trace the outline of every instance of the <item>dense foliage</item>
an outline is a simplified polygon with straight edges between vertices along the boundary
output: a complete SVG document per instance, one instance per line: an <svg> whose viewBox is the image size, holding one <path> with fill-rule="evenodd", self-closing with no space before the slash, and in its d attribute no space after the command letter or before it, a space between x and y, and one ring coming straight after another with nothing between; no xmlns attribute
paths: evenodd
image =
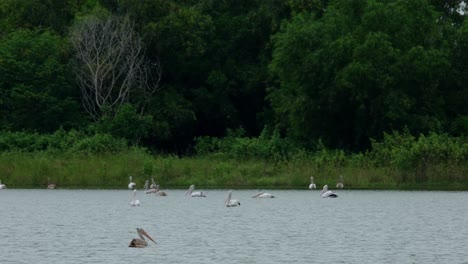
<svg viewBox="0 0 468 264"><path fill-rule="evenodd" d="M28 1L4 0L0 3L0 130L4 131L2 149L8 144L7 135L31 135L29 148L43 148L46 141L59 129L88 134L92 142L80 143L84 149L95 141L104 142L107 135L160 152L180 154L215 151L227 153L233 157L249 157L290 159L295 149L306 152L334 149L354 153L383 148L378 144L394 133L406 133L418 142L425 142L437 134L446 139L447 144L461 144L454 137L464 138L468 131L468 105L464 101L468 96L468 21L463 9L463 1L407 0L229 0L225 1L151 0L46 0ZM95 120L83 109L83 97L76 76L77 69L91 67L89 72L96 72L93 65L77 65L74 59L77 51L71 43L71 36L80 36L77 31L84 21L98 21L108 17L123 18L115 21L130 21L130 28L142 39L145 61L158 63L161 74L156 93L147 93L140 87L130 87L126 96L120 96L123 92L115 89L108 96L123 100L114 105L100 105L99 120ZM114 80L124 83L122 76L110 76L106 70L101 74L107 85ZM153 76L150 71L147 76L138 77L135 86L142 86L142 78ZM232 131L244 131L233 137ZM96 53L106 51L95 49Z"/></svg>

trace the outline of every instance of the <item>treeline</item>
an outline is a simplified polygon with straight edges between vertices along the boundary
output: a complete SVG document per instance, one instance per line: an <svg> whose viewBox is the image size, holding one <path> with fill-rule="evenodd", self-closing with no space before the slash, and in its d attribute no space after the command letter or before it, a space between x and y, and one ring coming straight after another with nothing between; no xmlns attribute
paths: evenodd
<svg viewBox="0 0 468 264"><path fill-rule="evenodd" d="M30 1L2 0L0 4L0 128L2 132L1 150L63 148L81 150L89 148L121 148L124 144L144 146L152 151L179 154L218 152L241 157L250 156L278 160L296 157L297 153L333 149L349 153L375 153L389 142L385 135L404 133L406 139L414 137L409 151L385 150L403 156L389 159L400 166L412 165L424 170L423 160L437 158L411 152L424 147L414 147L434 137L448 144L460 144L468 130L468 106L465 101L468 96L468 27L463 1L415 0L357 0L230 0L226 1L148 0L45 0ZM75 141L64 136L81 138ZM384 157L382 152L374 161ZM115 142L106 137L119 138Z"/></svg>

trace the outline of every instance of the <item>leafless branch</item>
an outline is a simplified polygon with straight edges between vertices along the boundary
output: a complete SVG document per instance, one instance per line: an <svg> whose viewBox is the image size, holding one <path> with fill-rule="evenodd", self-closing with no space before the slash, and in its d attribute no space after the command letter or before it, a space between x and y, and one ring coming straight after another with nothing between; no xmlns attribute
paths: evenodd
<svg viewBox="0 0 468 264"><path fill-rule="evenodd" d="M79 86L83 96L83 106L93 119L98 120L106 110L115 114L121 105L130 101L131 94L137 94L140 99L136 104L143 111L150 98L159 88L161 73L159 62L149 63L145 58L142 40L135 31L134 26L128 19L109 16L106 20L91 16L77 23L73 29L70 38L75 51L76 66L75 70Z"/></svg>

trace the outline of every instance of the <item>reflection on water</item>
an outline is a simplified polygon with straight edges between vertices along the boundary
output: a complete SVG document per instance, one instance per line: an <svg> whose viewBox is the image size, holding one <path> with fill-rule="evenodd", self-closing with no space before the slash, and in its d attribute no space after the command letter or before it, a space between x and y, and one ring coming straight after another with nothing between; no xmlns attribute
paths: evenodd
<svg viewBox="0 0 468 264"><path fill-rule="evenodd" d="M232 195L242 203L240 207L228 208L223 205L228 192L224 190L208 190L206 198L192 198L184 196L186 190L167 190L168 196L162 197L138 192L137 197L142 205L138 207L130 207L132 191L123 190L19 190L9 189L0 191L0 263L205 263L317 263L327 261L338 263L460 263L468 261L468 235L467 218L468 192L410 192L388 191L340 191L337 199L321 199L318 191L300 191L268 190L277 197L273 199L252 199L258 190L234 190ZM127 248L130 241L137 236L136 227L143 227L157 243L142 249Z"/></svg>

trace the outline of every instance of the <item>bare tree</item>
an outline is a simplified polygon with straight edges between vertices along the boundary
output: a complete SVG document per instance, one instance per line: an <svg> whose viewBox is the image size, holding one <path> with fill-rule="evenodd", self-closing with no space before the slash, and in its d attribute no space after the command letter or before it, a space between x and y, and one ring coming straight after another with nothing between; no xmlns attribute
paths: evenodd
<svg viewBox="0 0 468 264"><path fill-rule="evenodd" d="M73 28L71 34L71 41L75 51L76 64L75 70L79 86L82 92L84 109L90 114L93 119L97 120L106 112L115 114L121 105L131 101L132 93L136 93L134 98L139 98L138 102L132 102L139 107L142 113L151 96L159 89L159 83L161 76L161 71L159 61L151 62L145 59L142 40L135 31L134 26L127 18L120 18L112 16L105 18L94 16L89 16L77 23Z"/></svg>

